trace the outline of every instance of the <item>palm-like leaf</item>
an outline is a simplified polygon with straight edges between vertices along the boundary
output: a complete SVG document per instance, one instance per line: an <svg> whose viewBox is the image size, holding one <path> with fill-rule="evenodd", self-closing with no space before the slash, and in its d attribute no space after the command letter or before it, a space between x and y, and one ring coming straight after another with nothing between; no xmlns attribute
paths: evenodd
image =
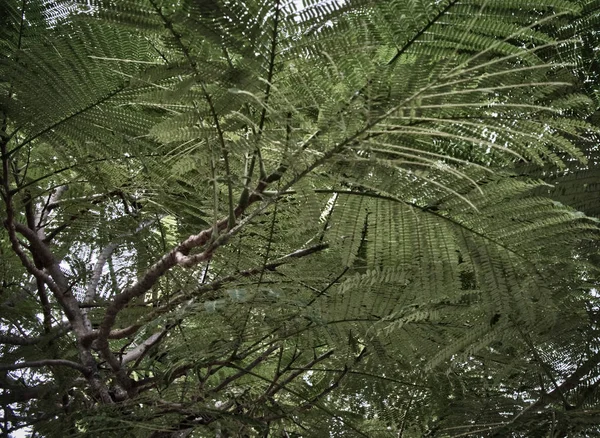
<svg viewBox="0 0 600 438"><path fill-rule="evenodd" d="M335 2L225 1L8 1L4 6L0 56L4 224L2 237L3 305L16 310L2 315L3 395L5 433L33 422L42 434L57 435L58 421L66 421L69 435L112 433L124 424L135 436L165 436L183 431L201 436L353 436L484 435L571 430L596 432L590 409L597 397L597 300L590 292L596 284L597 257L591 243L597 236L597 175L596 80L589 68L596 44L594 2L552 0ZM64 394L60 412L47 396L49 392Z"/></svg>

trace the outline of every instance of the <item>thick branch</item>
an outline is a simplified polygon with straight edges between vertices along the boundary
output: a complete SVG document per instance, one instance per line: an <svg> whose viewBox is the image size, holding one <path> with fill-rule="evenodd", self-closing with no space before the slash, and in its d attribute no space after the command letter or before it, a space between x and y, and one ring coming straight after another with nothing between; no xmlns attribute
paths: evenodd
<svg viewBox="0 0 600 438"><path fill-rule="evenodd" d="M14 219L15 215L12 199L13 193L10 189L9 179L10 175L9 168L10 155L6 151L7 144L4 140L0 145L0 152L2 157L3 196L5 201L7 217L4 224L7 230L13 250L29 273L35 276L38 280L47 284L62 307L78 339L82 338L87 332L77 300L70 292L66 279L52 253L36 232L21 224L16 224ZM105 403L111 403L112 400L103 382L95 375L96 361L89 350L80 344L79 346L80 359L85 366L71 361L54 359L19 363L10 365L5 363L0 369L9 370L50 366L66 366L76 369L84 374L93 389ZM27 238L36 254L36 260L49 264L43 267L49 271L50 275L35 266L25 254L16 235L17 226L20 233Z"/></svg>
<svg viewBox="0 0 600 438"><path fill-rule="evenodd" d="M122 356L121 363L124 365L130 362L138 360L144 357L145 354L155 345L159 343L166 334L168 330L167 327L161 331L153 334L149 337L143 342L139 345Z"/></svg>
<svg viewBox="0 0 600 438"><path fill-rule="evenodd" d="M78 336L83 336L87 331L83 322L83 315L75 298L70 292L70 288L67 279L60 268L59 263L56 259L46 243L39 237L37 233L26 226L19 223L13 222L13 227L29 241L33 251L44 267L50 274L51 279L44 273L33 266L27 269L36 276L41 276L51 289L73 327Z"/></svg>
<svg viewBox="0 0 600 438"><path fill-rule="evenodd" d="M83 302L87 304L91 303L94 299L97 291L97 287L101 277L103 268L107 260L117 247L117 243L111 243L104 248L99 255L95 266L92 272L92 276L88 285L86 292L85 298Z"/></svg>
<svg viewBox="0 0 600 438"><path fill-rule="evenodd" d="M68 282L64 274L60 269L58 261L52 253L49 248L38 235L35 231L23 224L16 222L14 224L15 230L25 237L29 242L32 248L32 250L40 260L44 268L46 268L57 285L62 291L66 291L68 288Z"/></svg>
<svg viewBox="0 0 600 438"><path fill-rule="evenodd" d="M117 295L107 309L105 316L100 325L97 342L100 349L104 351L108 349L107 338L119 312L133 299L149 291L164 274L178 264L191 265L195 262L208 259L216 248L226 243L229 237L239 232L253 216L266 208L268 203L260 209L254 211L252 215L225 234L223 234L217 239L211 242L209 246L201 253L190 257L186 257L192 249L208 244L216 228L211 227L191 236L164 255L145 272L137 282L127 288L121 293ZM262 199L261 193L266 187L266 183L261 182L245 207L238 206L234 213L236 218L240 217L248 206ZM223 231L228 227L229 217L221 219L217 224L216 231ZM280 175L272 179L279 179Z"/></svg>

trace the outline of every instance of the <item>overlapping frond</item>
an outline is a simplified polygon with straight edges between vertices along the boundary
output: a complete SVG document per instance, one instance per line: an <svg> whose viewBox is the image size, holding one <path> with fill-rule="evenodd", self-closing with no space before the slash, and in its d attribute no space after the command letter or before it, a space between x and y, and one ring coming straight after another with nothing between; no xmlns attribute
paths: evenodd
<svg viewBox="0 0 600 438"><path fill-rule="evenodd" d="M543 430L553 420L557 430L586 430L598 392L597 298L598 174L597 76L595 69L597 2L556 0L332 1L83 0L79 1L8 1L0 5L0 64L3 232L0 236L3 306L13 306L16 317L2 315L3 357L13 363L59 358L69 362L67 373L32 374L31 385L55 380L67 402L41 426L42 433L56 433L58 418L68 418L70 435L98 436L106 428L126 427L137 436L194 433L200 436L396 436L492 434ZM46 396L17 412L52 411ZM14 391L15 377L5 373L0 382ZM82 382L67 386L83 368Z"/></svg>

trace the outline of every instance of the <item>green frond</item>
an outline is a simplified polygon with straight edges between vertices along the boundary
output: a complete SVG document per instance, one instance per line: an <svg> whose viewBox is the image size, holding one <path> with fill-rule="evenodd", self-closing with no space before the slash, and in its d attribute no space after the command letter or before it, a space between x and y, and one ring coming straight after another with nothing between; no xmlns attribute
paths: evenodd
<svg viewBox="0 0 600 438"><path fill-rule="evenodd" d="M307 1L275 0L105 0L83 1L7 0L0 5L0 207L3 227L0 233L0 384L1 434L13 434L11 422L45 436L118 436L373 436L536 436L596 433L594 405L598 398L598 225L600 219L598 153L598 2L594 0L386 0ZM24 386L33 397L10 401Z"/></svg>

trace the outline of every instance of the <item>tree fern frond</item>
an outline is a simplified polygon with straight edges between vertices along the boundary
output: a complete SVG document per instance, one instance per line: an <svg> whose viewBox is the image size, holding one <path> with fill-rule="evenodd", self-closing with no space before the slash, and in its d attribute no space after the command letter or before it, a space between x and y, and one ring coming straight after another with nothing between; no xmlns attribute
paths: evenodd
<svg viewBox="0 0 600 438"><path fill-rule="evenodd" d="M0 435L29 426L38 435L233 436L482 436L595 434L592 407L597 398L598 351L598 138L597 0L388 0L306 1L276 0L86 1L6 0L0 7L0 273L0 363L1 409Z"/></svg>

